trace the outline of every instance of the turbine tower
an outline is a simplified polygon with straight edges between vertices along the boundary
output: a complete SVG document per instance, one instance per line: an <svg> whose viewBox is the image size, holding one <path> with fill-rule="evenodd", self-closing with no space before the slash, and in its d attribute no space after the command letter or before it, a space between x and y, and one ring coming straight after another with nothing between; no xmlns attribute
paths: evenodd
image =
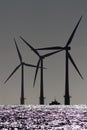
<svg viewBox="0 0 87 130"><path fill-rule="evenodd" d="M83 79L83 78L75 63L71 56L69 52L70 49L71 51L71 47L69 46L71 43L77 29L82 18L82 16L81 16L74 29L71 35L70 34L70 39L69 37L68 41L64 47L56 46L52 47L38 48L35 50L54 50L61 49L65 50L66 53L65 54L66 61L65 66L65 96L64 97L65 101L64 99L65 105L70 105L70 101L69 88L69 65L68 61L70 60L73 65L78 73L82 79Z"/></svg>
<svg viewBox="0 0 87 130"><path fill-rule="evenodd" d="M35 48L31 46L28 42L24 40L24 37L23 39L20 35L20 37L29 48L31 48L31 49L39 58L37 65L35 76L34 81L33 87L35 84L35 83L38 71L39 66L41 63L40 74L40 78L41 76L40 83L40 99L39 103L42 104L44 104L44 96L43 83L43 61L45 58L50 56L54 54L60 52L58 50L44 55L40 55L38 51L34 49ZM60 49L60 51L61 51L61 50Z"/></svg>
<svg viewBox="0 0 87 130"><path fill-rule="evenodd" d="M10 75L6 80L4 83L6 83L12 76L19 68L20 66L21 68L21 93L20 104L23 105L24 103L25 98L24 97L24 66L33 67L37 68L36 67L36 66L31 64L27 64L22 61L22 57L17 45L15 38L14 40L17 51L20 62L20 64L14 69Z"/></svg>

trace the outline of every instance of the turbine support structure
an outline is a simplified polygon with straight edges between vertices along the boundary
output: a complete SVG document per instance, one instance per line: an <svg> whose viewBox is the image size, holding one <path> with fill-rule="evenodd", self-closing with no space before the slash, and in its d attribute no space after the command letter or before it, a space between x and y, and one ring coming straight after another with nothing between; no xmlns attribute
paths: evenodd
<svg viewBox="0 0 87 130"><path fill-rule="evenodd" d="M24 95L24 66L22 64L21 68L22 66L21 74L22 72L21 77L22 75L21 80L22 78L21 83L21 93L20 104L23 105L24 105L24 98L25 100Z"/></svg>
<svg viewBox="0 0 87 130"><path fill-rule="evenodd" d="M69 65L68 61L69 63L68 58L68 50L66 50L66 65L65 63L66 67L65 78L66 76L65 83L65 94L64 98L65 102L64 100L65 105L70 105L70 101L69 90Z"/></svg>
<svg viewBox="0 0 87 130"><path fill-rule="evenodd" d="M44 103L44 97L43 84L43 57L41 60L41 78L40 82L41 80L40 85L40 102L39 102L42 106Z"/></svg>

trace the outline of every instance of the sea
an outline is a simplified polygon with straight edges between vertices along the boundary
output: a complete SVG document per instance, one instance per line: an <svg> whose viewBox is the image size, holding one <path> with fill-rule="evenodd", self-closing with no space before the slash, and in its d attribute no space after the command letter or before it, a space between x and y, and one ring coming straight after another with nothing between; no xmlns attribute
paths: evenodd
<svg viewBox="0 0 87 130"><path fill-rule="evenodd" d="M87 105L0 105L0 130L87 130Z"/></svg>

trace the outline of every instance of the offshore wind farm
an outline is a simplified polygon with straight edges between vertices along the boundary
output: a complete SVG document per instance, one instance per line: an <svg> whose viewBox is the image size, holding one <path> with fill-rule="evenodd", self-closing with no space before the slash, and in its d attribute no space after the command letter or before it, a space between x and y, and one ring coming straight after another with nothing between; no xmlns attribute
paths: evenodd
<svg viewBox="0 0 87 130"><path fill-rule="evenodd" d="M65 0L67 1L61 0L62 1L57 0L53 1L54 0L30 0L26 1L22 0L16 0L14 1L10 0L6 1L2 0L4 1L0 1L0 130L17 130L22 129L31 130L35 129L40 130L47 129L56 130L68 130L87 129L87 0Z"/></svg>
<svg viewBox="0 0 87 130"><path fill-rule="evenodd" d="M42 2L38 0L34 2L28 1L24 2L24 1L19 2L15 1L13 3L9 0L8 3L1 2L0 7L0 13L1 21L0 27L1 29L0 48L0 93L1 91L0 98L0 104L48 104L55 99L62 104L87 104L87 79L86 75L87 65L87 43L86 45L87 38L86 33L87 35L87 28L86 30L87 22L87 11L86 4L87 6L87 1L77 0L76 2L75 0L71 2L67 1L60 1L62 2L57 1L53 2L48 0L49 1L42 1ZM49 46L49 50L35 50L38 48L48 48ZM28 43L28 46L24 45L24 43ZM43 70L43 66L48 69ZM16 46L17 54L15 51L15 45ZM35 65L30 68L29 65ZM53 51L50 49L54 47ZM40 75L38 74L40 70ZM24 97L26 99L24 102ZM15 37L15 40L12 39ZM71 50L72 47L72 52ZM20 73L21 70L21 75Z"/></svg>
<svg viewBox="0 0 87 130"><path fill-rule="evenodd" d="M5 83L10 79L10 78L16 71L20 66L22 66L21 69L21 78L22 76L21 81L21 97L20 104L23 105L24 105L24 98L25 100L24 95L24 65L27 66L32 67L36 67L36 69L34 81L33 85L34 87L36 79L38 71L38 70L41 64L40 75L40 96L39 103L40 105L44 105L44 93L43 78L43 68L44 70L43 63L43 59L45 59L45 58L55 54L64 50L66 51L66 57L65 55L66 60L65 67L66 68L65 73L65 87L64 104L66 105L70 105L70 101L69 88L69 65L68 60L70 60L76 70L81 78L83 79L83 78L80 72L71 56L69 52L70 49L71 51L71 48L69 46L74 36L77 29L82 18L82 16L81 16L74 29L70 36L69 40L68 41L65 46L66 47L59 47L61 46L54 47L56 46L52 47L40 48L36 49L29 44L24 38L20 36L21 40L36 54L39 58L38 63L37 61L37 66L29 64L23 63L22 61L22 57L19 50L15 39L14 40L15 44L18 54L20 60L20 64L17 66L6 80ZM53 49L57 49L57 51L52 52L42 55L39 54L38 50L55 50Z"/></svg>

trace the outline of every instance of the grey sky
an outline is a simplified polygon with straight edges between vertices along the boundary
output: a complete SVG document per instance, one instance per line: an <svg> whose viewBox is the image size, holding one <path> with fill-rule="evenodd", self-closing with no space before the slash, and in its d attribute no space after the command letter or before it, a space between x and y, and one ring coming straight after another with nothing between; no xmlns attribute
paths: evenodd
<svg viewBox="0 0 87 130"><path fill-rule="evenodd" d="M38 58L19 38L20 35L24 37L27 41L31 40L31 43L35 48L40 47L52 46L57 45L64 46L66 43L77 22L81 15L83 15L83 18L80 24L72 41L71 46L72 48L70 52L75 62L83 76L84 80L82 81L74 68L71 63L69 68L70 72L69 77L70 75L70 95L72 96L71 100L71 104L86 104L87 102L87 45L87 0L50 0L14 0L15 1L10 0L6 1L7 0L1 0L0 3L0 104L19 104L20 100L20 90L21 86L20 81L21 75L20 69L16 72L12 78L4 85L4 82L9 75L15 67L19 64L19 60L13 39L15 37L17 41L20 50L24 61L28 63L37 64ZM47 104L55 98L62 104L64 103L64 97L63 99L65 87L65 51L45 59L44 64L48 69L44 71L44 93L46 98L44 103ZM39 100L39 95L40 81L39 72L36 82L35 88L33 88L33 81L35 70L30 68L25 68L25 97L27 98L25 102L27 104L38 104ZM48 52L46 51L44 53Z"/></svg>

